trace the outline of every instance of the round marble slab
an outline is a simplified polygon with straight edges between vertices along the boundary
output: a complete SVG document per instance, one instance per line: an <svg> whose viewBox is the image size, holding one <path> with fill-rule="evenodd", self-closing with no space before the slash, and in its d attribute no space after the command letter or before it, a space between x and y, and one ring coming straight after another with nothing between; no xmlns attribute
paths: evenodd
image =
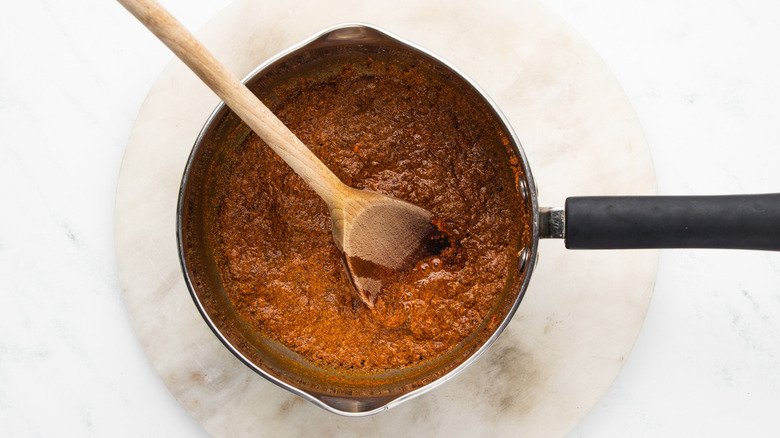
<svg viewBox="0 0 780 438"><path fill-rule="evenodd" d="M242 365L222 345L203 322L189 296L176 254L175 214L179 182L189 151L201 127L219 100L175 59L163 71L141 108L127 145L118 183L115 238L123 292L139 338L156 370L183 407L215 437L396 436L562 436L574 427L604 394L626 360L647 312L657 270L657 251L567 252L560 241L542 241L540 259L524 301L507 330L484 356L446 384L388 411L366 418L345 418L327 412L271 384ZM347 0L327 4L306 0L266 1L237 0L200 31L198 36L240 77L268 57L326 27L351 20L375 24L440 54L480 83L504 111L526 149L538 185L540 205L560 206L567 196L590 194L654 194L655 178L646 142L630 103L598 55L558 17L534 0L477 2L399 0L370 2Z"/></svg>

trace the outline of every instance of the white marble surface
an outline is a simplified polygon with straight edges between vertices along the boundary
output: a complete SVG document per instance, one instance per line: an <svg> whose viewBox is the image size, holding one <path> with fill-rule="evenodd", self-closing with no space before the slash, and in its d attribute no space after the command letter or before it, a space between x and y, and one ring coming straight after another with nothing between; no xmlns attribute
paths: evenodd
<svg viewBox="0 0 780 438"><path fill-rule="evenodd" d="M628 356L645 317L657 273L658 251L582 252L564 250L561 242L543 241L539 263L521 307L498 341L482 358L446 384L385 413L362 419L344 418L327 413L267 383L229 355L204 324L193 305L182 278L173 229L180 178L193 141L217 100L178 60L168 65L155 83L138 114L128 142L120 173L115 214L115 241L123 295L141 344L171 393L214 438L339 436L403 436L450 437L454 434L511 437L520 432L530 436L561 437L575 427L608 389ZM341 1L326 10L299 13L293 22L286 10L312 11L313 0L287 0L284 4L239 0L210 21L199 37L240 77L258 63L322 29L357 17L395 32L447 58L486 88L516 129L532 165L542 205L561 205L570 194L651 194L657 186L647 143L629 100L597 53L556 15L535 0L516 0L511 3L460 3L455 10L447 0Z"/></svg>
<svg viewBox="0 0 780 438"><path fill-rule="evenodd" d="M92 1L73 4L33 1L13 3L0 18L0 135L0 196L5 207L0 220L0 334L0 423L6 436L205 436L205 432L172 397L142 351L121 296L113 244L113 202L119 166L128 135L143 98L171 56L156 41L142 33L117 4ZM780 37L780 10L774 2L709 2L705 7L695 1L544 1L578 29L607 62L631 99L646 133L656 167L661 194L780 192L780 129L775 121L780 111L780 58L776 47ZM663 251L651 309L635 347L613 387L570 436L775 436L780 424L776 411L780 404L780 255L737 251ZM168 0L163 3L195 30L229 2Z"/></svg>

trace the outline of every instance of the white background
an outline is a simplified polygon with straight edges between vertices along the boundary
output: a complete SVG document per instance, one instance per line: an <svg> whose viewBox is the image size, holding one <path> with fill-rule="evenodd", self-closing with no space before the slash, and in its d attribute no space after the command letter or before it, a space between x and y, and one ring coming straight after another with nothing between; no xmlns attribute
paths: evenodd
<svg viewBox="0 0 780 438"><path fill-rule="evenodd" d="M92 0L73 2L30 0L5 4L0 15L0 425L2 436L197 437L206 435L171 396L144 355L124 307L114 255L113 232L114 193L125 142L146 93L172 55L115 2ZM648 138L662 194L712 194L780 192L780 3L768 1L620 0L547 0L543 1L579 31L602 56L630 97ZM605 437L778 436L780 432L780 254L762 252L681 250L662 251L657 285L646 323L621 375L588 417L571 432L571 437ZM196 30L230 2L226 0L166 0L162 1L189 29Z"/></svg>

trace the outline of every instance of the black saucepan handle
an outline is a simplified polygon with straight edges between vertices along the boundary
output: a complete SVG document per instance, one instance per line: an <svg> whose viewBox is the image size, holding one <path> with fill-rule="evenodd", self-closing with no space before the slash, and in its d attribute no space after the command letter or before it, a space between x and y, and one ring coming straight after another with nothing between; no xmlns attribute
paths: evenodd
<svg viewBox="0 0 780 438"><path fill-rule="evenodd" d="M780 250L780 193L774 194L718 196L646 196L614 197L574 197L567 199L565 209L565 245L571 249L624 249L647 248L706 248Z"/></svg>

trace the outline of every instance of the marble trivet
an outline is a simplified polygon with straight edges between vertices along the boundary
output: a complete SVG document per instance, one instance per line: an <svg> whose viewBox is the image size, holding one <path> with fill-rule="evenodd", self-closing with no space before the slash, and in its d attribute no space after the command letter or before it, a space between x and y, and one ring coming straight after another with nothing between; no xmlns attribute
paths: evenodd
<svg viewBox="0 0 780 438"><path fill-rule="evenodd" d="M403 436L499 436L552 437L564 435L578 423L605 393L629 354L647 312L657 270L658 251L566 251L561 241L542 241L540 259L524 301L506 331L484 356L444 385L388 411L366 418L345 418L327 412L271 384L245 367L222 346L200 317L184 284L176 252L175 213L180 178L192 144L218 99L176 59L163 70L139 112L127 146L118 182L115 241L124 297L142 345L158 373L184 408L214 437ZM655 176L643 133L629 102L607 67L589 45L557 16L534 0L475 2L434 0L346 1L323 3L304 0L270 1L237 0L207 24L197 35L240 77L267 58L326 27L340 23L358 21L378 25L442 56L477 81L503 110L523 143L539 188L540 206L561 206L567 196L610 194L654 194Z"/></svg>

